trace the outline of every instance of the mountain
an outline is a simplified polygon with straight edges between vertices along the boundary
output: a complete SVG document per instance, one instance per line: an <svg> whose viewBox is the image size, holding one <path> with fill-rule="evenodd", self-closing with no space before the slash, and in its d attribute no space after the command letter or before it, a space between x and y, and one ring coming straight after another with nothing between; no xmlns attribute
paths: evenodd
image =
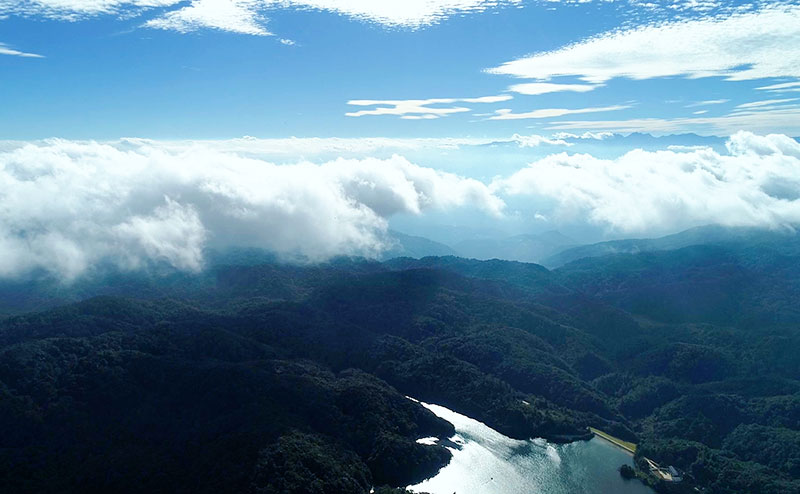
<svg viewBox="0 0 800 494"><path fill-rule="evenodd" d="M500 238L473 238L464 240L455 244L454 249L462 257L478 259L499 259L526 262L538 262L564 249L565 247L574 245L578 243L556 231L549 231L538 234L526 234Z"/></svg>
<svg viewBox="0 0 800 494"><path fill-rule="evenodd" d="M794 231L778 230L774 231L757 228L738 227L725 227L717 225L709 225L690 229L675 234L653 239L629 239L610 241L578 246L565 249L541 260L542 265L555 268L582 258L603 256L613 254L632 254L643 252L670 250L696 245L734 246L738 248L766 246L770 245L774 248L790 249L793 253L796 245L792 240L798 238Z"/></svg>
<svg viewBox="0 0 800 494"><path fill-rule="evenodd" d="M407 226L413 229L413 234L427 238L446 245L451 246L466 240L494 238L501 238L509 236L507 232L495 228L487 227L480 227L460 225L438 224L416 224Z"/></svg>
<svg viewBox="0 0 800 494"><path fill-rule="evenodd" d="M391 247L382 253L381 258L385 260L400 257L420 258L430 256L444 256L455 255L456 253L453 249L446 245L423 237L409 235L392 230L388 232Z"/></svg>
<svg viewBox="0 0 800 494"><path fill-rule="evenodd" d="M15 282L27 292L4 300L6 312L18 314L0 321L0 484L9 492L236 492L333 493L403 493L403 488L435 473L450 457L446 447L417 443L423 436L448 437L454 429L405 396L441 405L474 418L511 437L568 441L585 438L588 425L639 444L636 461L643 466L644 456L685 471L685 488L717 493L752 492L774 494L800 491L800 420L800 267L800 253L794 237L750 232L724 245L690 245L676 249L582 258L554 270L527 263L452 257L398 258L383 262L344 258L313 265L286 264L248 251L222 255L203 272L108 273L74 285ZM34 302L50 309L22 314Z"/></svg>

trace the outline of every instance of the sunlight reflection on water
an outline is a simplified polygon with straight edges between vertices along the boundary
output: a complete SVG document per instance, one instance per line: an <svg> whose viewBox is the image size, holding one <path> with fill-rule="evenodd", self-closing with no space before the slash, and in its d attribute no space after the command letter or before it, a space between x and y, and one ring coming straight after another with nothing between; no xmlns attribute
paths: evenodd
<svg viewBox="0 0 800 494"><path fill-rule="evenodd" d="M617 470L622 464L632 464L632 458L614 446L597 439L561 445L551 444L542 439L517 440L507 437L479 422L440 406L422 403L425 407L454 425L457 434L450 439L457 444L447 445L453 454L452 461L434 477L408 488L416 492L428 492L432 494L544 494L654 494L651 490L637 481L629 481L622 479Z"/></svg>

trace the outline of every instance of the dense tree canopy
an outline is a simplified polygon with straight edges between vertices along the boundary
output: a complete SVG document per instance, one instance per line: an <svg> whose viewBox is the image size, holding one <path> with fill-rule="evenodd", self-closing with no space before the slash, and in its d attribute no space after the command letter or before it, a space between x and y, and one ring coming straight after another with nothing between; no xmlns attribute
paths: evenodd
<svg viewBox="0 0 800 494"><path fill-rule="evenodd" d="M513 438L544 437L557 442L585 437L588 425L640 443L639 453L687 471L690 481L719 494L800 492L800 329L797 250L769 245L757 248L707 247L581 259L553 271L529 264L452 258L397 259L384 263L345 259L314 266L291 266L248 252L224 257L205 273L108 273L75 283L71 290L44 280L3 284L3 311L16 314L0 322L0 485L10 492L370 492L384 492L428 478L450 459L446 448L416 443L420 437L450 437L453 427L403 395L437 403L478 419ZM58 307L25 314L32 308L65 304Z"/></svg>

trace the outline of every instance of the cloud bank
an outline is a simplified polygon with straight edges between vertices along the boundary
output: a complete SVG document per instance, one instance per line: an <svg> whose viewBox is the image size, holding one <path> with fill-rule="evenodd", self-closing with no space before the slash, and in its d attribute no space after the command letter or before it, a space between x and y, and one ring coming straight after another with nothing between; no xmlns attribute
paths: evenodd
<svg viewBox="0 0 800 494"><path fill-rule="evenodd" d="M791 227L800 224L800 143L786 136L738 132L728 140L726 153L707 147L676 147L660 151L633 150L611 160L584 154L557 153L534 161L527 167L485 182L415 164L400 156L327 159L318 162L298 161L280 165L257 156L285 144L292 150L293 140L262 141L257 140L160 142L130 139L109 143L57 140L24 143L0 142L0 279L41 270L72 280L101 263L111 262L124 269L133 269L164 262L181 270L202 270L207 247L254 246L313 261L340 255L378 256L390 243L386 236L388 219L397 214L418 215L423 222L425 214L480 210L500 223L513 217L548 218L554 228L567 224L600 227L617 234L653 235L710 223L734 226ZM570 144L561 139L516 135L507 141L516 143L521 157L533 146ZM432 140L415 143L436 152L459 141ZM378 139L359 148L345 139L349 150L373 150Z"/></svg>
<svg viewBox="0 0 800 494"><path fill-rule="evenodd" d="M500 215L505 205L480 182L412 164L398 155L388 159L339 159L316 165L306 161L284 166L219 150L201 143L172 147L144 141L127 140L112 144L51 140L42 142L0 146L0 217L0 277L16 276L40 268L68 279L77 277L99 262L111 262L130 270L154 262L166 262L182 270L201 270L204 248L234 245L257 246L314 260L341 254L376 256L383 248L388 216L399 213L420 214L433 209L444 209L466 205L483 209L489 215Z"/></svg>
<svg viewBox="0 0 800 494"><path fill-rule="evenodd" d="M538 161L506 178L497 179L490 187L500 197L529 196L547 200L552 210L547 213L558 221L595 224L622 234L648 234L675 231L699 225L714 223L731 226L791 227L800 223L800 143L783 135L758 136L749 132L737 132L727 142L728 154L720 154L709 148L655 152L633 150L616 159L600 159L587 154L555 154Z"/></svg>

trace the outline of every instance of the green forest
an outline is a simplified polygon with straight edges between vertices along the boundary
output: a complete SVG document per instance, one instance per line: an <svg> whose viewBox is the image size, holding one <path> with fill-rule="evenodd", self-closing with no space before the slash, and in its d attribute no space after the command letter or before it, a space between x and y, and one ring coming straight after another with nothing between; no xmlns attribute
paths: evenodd
<svg viewBox="0 0 800 494"><path fill-rule="evenodd" d="M0 330L0 487L14 493L170 492L335 493L395 493L436 473L452 456L444 446L417 444L419 437L451 437L454 428L405 396L449 407L514 438L542 437L557 442L587 439L589 425L638 444L637 454L685 470L688 484L718 494L784 494L800 490L800 243L791 236L777 240L746 238L722 245L692 245L670 250L584 257L550 270L532 263L469 260L453 257L401 258L383 262L344 258L317 265L288 265L264 253L246 250L216 254L204 273L189 274L160 269L131 273L99 269L94 276L68 286L43 274L34 280L3 282Z"/></svg>

